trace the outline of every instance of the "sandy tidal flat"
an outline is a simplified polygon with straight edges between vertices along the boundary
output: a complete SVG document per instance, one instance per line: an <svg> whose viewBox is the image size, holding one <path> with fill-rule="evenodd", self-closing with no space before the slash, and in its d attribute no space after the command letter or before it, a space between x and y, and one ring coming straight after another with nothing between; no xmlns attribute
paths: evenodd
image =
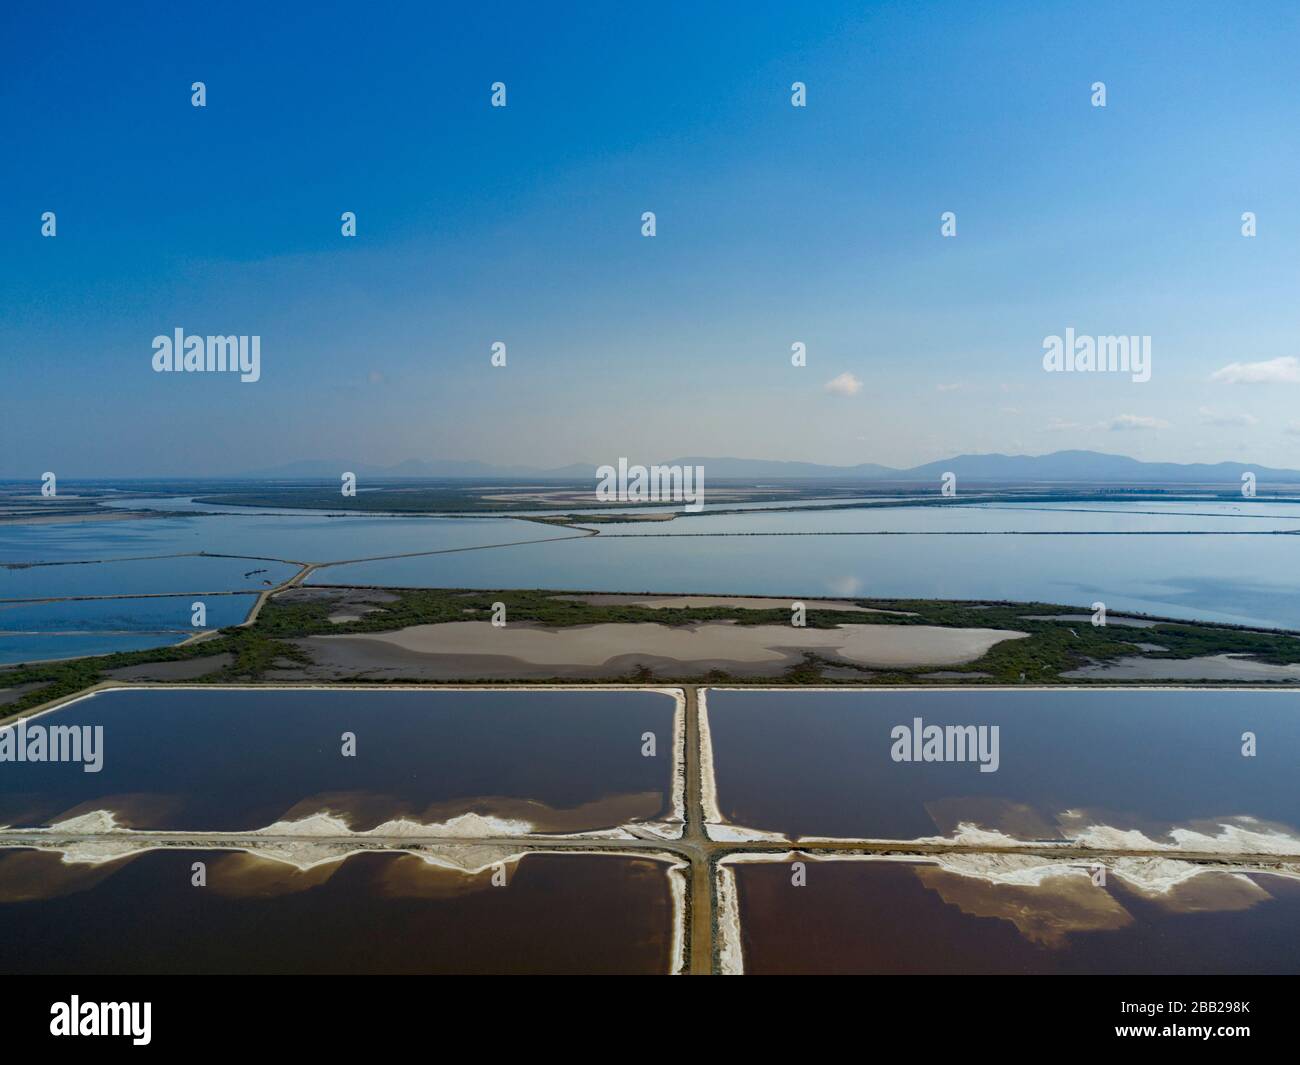
<svg viewBox="0 0 1300 1065"><path fill-rule="evenodd" d="M1207 680L1300 682L1300 664L1281 665L1263 662L1244 655L1222 654L1187 659L1166 659L1130 657L1095 663L1061 674L1064 678L1116 680L1171 680L1184 681Z"/></svg>
<svg viewBox="0 0 1300 1065"><path fill-rule="evenodd" d="M388 633L311 637L305 641L321 667L352 670L416 670L427 676L453 677L487 669L500 676L597 674L603 671L622 672L641 664L683 675L721 668L737 674L773 675L800 661L805 650L849 664L879 668L951 666L975 661L1002 640L1023 638L1026 634L1009 630L851 624L829 629L797 628L790 626L739 626L727 621L684 626L607 623L556 629L524 624L495 628L489 622L460 622L414 626Z"/></svg>

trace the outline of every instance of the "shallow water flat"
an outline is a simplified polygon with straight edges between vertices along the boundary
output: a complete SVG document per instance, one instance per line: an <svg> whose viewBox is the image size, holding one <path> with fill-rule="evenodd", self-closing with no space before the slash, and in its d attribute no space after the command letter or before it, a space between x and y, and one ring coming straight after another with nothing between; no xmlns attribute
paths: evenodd
<svg viewBox="0 0 1300 1065"><path fill-rule="evenodd" d="M1095 885L1086 868L1063 870L1036 883L1016 884L989 879L975 861L951 869L938 862L830 861L807 863L807 886L794 887L789 863L747 863L734 866L745 973L906 974L1275 974L1300 972L1300 881L1272 875L1207 872L1161 892L1112 874L1104 887Z"/></svg>
<svg viewBox="0 0 1300 1065"><path fill-rule="evenodd" d="M0 666L142 650L173 645L186 638L182 633L134 633L125 635L116 633L88 632L68 635L55 635L40 633L0 634Z"/></svg>
<svg viewBox="0 0 1300 1065"><path fill-rule="evenodd" d="M17 524L0 526L0 562L66 562L181 553L202 550L195 526L190 519L179 518L165 519L140 518L125 520L72 521L40 524Z"/></svg>
<svg viewBox="0 0 1300 1065"><path fill-rule="evenodd" d="M1100 599L1113 611L1143 612L1161 616L1300 629L1300 535L1182 535L1104 536L1073 534L1035 536L958 534L947 536L873 536L667 537L642 539L604 535L450 555L386 560L334 567L312 574L307 583L390 585L494 589L527 588L597 592L648 592L709 595L856 596L1050 602L1086 606ZM820 514L806 519L814 530Z"/></svg>
<svg viewBox="0 0 1300 1065"><path fill-rule="evenodd" d="M751 691L710 689L706 697L719 811L727 823L786 835L894 839L940 836L974 840L981 830L1014 840L1082 840L1099 847L1175 847L1228 851L1278 851L1300 854L1300 792L1294 787L1295 751L1300 748L1300 692L1211 690ZM929 726L985 728L986 751L996 755L996 771L982 771L977 733L960 761L894 760L917 752L918 719L922 738ZM1245 732L1255 735L1255 756L1242 756ZM909 730L903 748L893 730Z"/></svg>
<svg viewBox="0 0 1300 1065"><path fill-rule="evenodd" d="M712 515L706 512L665 522L631 522L600 526L601 536L757 534L844 533L1070 532L1089 533L1170 532L1228 532L1259 533L1300 530L1300 507L1277 504L1259 508L1214 506L1174 508L1093 504L1082 506L1003 503L986 505L964 504L889 507L879 506L814 511L806 510Z"/></svg>
<svg viewBox="0 0 1300 1065"><path fill-rule="evenodd" d="M600 527L600 536L508 517L446 518L262 513L0 527L0 561L61 561L202 551L321 562L435 551L451 553L344 563L315 571L308 583L490 588L545 588L584 591L1027 600L1087 605L1099 599L1113 609L1233 623L1300 628L1300 535L1230 535L1300 527L1300 506L1285 503L1237 504L1210 502L1174 504L1013 504L925 506L781 512L758 508L742 513ZM227 577L213 559L182 559L0 571L0 598L260 588L262 579L288 577L275 563L231 562ZM683 536L708 531L781 535ZM892 531L888 536L829 535L863 531ZM243 571L266 566L271 572L243 580ZM997 535L1011 529L1061 535Z"/></svg>
<svg viewBox="0 0 1300 1065"><path fill-rule="evenodd" d="M299 568L289 564L240 558L187 556L84 563L67 563L21 567L0 566L0 600L47 598L69 596L148 595L161 594L260 590L280 583L294 575Z"/></svg>
<svg viewBox="0 0 1300 1065"><path fill-rule="evenodd" d="M508 518L448 518L400 516L327 515L298 512L278 514L220 514L186 517L0 526L0 562L73 561L198 552L320 562L411 552L445 550L575 535L570 529Z"/></svg>
<svg viewBox="0 0 1300 1065"><path fill-rule="evenodd" d="M653 691L208 690L177 688L104 691L28 721L28 726L102 726L102 769L88 773L78 763L0 762L0 825L35 826L108 810L120 824L139 829L254 830L280 822L298 822L284 830L308 835L370 830L397 819L419 822L429 832L446 836L594 831L673 815L675 698ZM645 732L655 735L655 756L643 756ZM355 755L346 756L347 734L355 738ZM342 820L340 825L315 817L322 813Z"/></svg>
<svg viewBox="0 0 1300 1065"><path fill-rule="evenodd" d="M194 597L184 596L162 596L147 598L84 600L60 600L30 603L0 602L0 631L35 632L95 632L192 630ZM240 623L246 618L257 598L256 594L231 594L204 598L205 624L199 628L220 628Z"/></svg>
<svg viewBox="0 0 1300 1065"><path fill-rule="evenodd" d="M501 866L505 886L493 886L491 869L471 874L432 866L411 855L367 853L307 870L228 851L154 851L103 866L61 865L57 855L24 851L0 852L0 972L29 974L392 973L412 974L547 973L653 974L671 971L674 915L666 862L610 855L528 855ZM207 886L192 886L194 862L206 865Z"/></svg>

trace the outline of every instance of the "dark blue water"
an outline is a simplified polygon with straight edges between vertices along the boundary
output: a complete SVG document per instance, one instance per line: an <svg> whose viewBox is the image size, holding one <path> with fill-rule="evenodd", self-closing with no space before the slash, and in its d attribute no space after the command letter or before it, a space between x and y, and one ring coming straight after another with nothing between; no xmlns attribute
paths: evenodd
<svg viewBox="0 0 1300 1065"><path fill-rule="evenodd" d="M506 886L492 886L491 871L472 875L436 868L404 854L358 854L325 869L308 871L218 851L158 851L100 868L61 866L56 855L0 851L0 972L25 974L212 973L372 974L666 974L672 966L673 906L664 862L616 856L530 854L510 867ZM207 887L191 887L191 864L199 860L207 865Z"/></svg>
<svg viewBox="0 0 1300 1065"><path fill-rule="evenodd" d="M1112 876L1105 888L1083 884L1071 895L1061 896L1058 885L1017 887L946 876L922 864L832 862L809 865L807 887L792 889L787 864L757 864L736 866L745 971L756 974L1279 974L1300 972L1300 883L1274 876L1252 876L1263 897L1248 909L1188 910L1133 892ZM1085 927L1100 907L1086 901L1090 892L1108 898L1102 927ZM1224 878L1227 874L1209 874L1203 879ZM1222 889L1221 881L1203 890Z"/></svg>
<svg viewBox="0 0 1300 1065"><path fill-rule="evenodd" d="M361 830L400 816L438 822L466 812L530 821L561 832L608 828L630 819L651 819L669 815L673 774L673 698L653 692L565 691L492 691L224 690L158 689L103 692L34 719L33 725L103 725L104 769L86 774L80 765L0 762L0 824L37 825L101 807L119 812L119 820L137 828L235 830L260 828L282 818L300 819L316 812L333 811ZM644 732L656 734L657 756L641 756ZM356 735L356 757L341 755L343 732Z"/></svg>
<svg viewBox="0 0 1300 1065"><path fill-rule="evenodd" d="M1063 838L1071 835L1059 815L1068 810L1086 810L1103 824L1161 835L1172 826L1225 818L1253 817L1286 826L1300 840L1300 789L1294 785L1300 741L1300 692L1147 690L1103 691L964 691L754 692L709 690L707 698L720 810L729 822L791 835L905 839L951 833L962 820L1022 838ZM975 763L897 762L891 758L891 730L918 717L927 725L999 725L1000 766L996 772L981 773ZM1256 733L1257 756L1242 757L1242 733Z"/></svg>

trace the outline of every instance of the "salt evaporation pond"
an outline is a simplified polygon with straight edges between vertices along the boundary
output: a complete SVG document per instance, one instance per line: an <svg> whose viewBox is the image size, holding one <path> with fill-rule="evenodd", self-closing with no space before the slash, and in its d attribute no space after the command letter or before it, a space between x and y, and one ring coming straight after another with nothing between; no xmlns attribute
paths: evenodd
<svg viewBox="0 0 1300 1065"><path fill-rule="evenodd" d="M1295 787L1296 753L1300 748L1300 692L1186 689L758 691L709 689L704 696L717 792L717 811L727 824L792 838L914 839L938 836L984 842L1083 840L1096 847L1155 847L1300 855L1300 790ZM900 749L897 726L915 735L917 718L922 726L997 728L996 770L984 772L973 744L965 761L902 761L893 756L917 753L912 738ZM1255 756L1243 756L1243 734L1254 735ZM714 833L726 838L735 831L725 826Z"/></svg>
<svg viewBox="0 0 1300 1065"><path fill-rule="evenodd" d="M431 974L651 974L671 972L678 964L674 945L675 905L666 862L618 855L532 854L503 865L504 886L492 884L493 869L469 873L434 866L405 853L363 853L305 870L235 851L154 851L102 865L67 865L55 853L0 851L0 972L11 974L372 973ZM192 886L193 862L206 865L206 887Z"/></svg>
<svg viewBox="0 0 1300 1065"><path fill-rule="evenodd" d="M256 830L281 821L299 833L366 831L399 819L418 823L426 834L461 836L612 830L625 823L677 820L675 737L680 723L679 698L660 691L255 689L150 688L112 690L94 694L27 721L27 726L102 726L102 769L88 773L77 763L0 762L0 826L41 826L89 816L92 825L108 811L118 824L137 829ZM355 756L344 756L345 732L355 737ZM654 755L646 757L647 733L654 735Z"/></svg>
<svg viewBox="0 0 1300 1065"><path fill-rule="evenodd" d="M739 925L739 968L753 974L1291 974L1300 973L1300 880L1271 875L1135 867L1111 871L1104 886L1095 885L1087 865L1028 874L1021 868L1018 884L984 854L937 861L806 861L806 886L794 888L789 861L735 864L723 875L734 876Z"/></svg>

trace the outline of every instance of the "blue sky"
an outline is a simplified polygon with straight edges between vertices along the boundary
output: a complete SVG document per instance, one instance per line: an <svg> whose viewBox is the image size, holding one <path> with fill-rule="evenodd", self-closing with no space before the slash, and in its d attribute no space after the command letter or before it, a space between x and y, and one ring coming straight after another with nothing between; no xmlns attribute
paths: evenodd
<svg viewBox="0 0 1300 1065"><path fill-rule="evenodd" d="M455 457L547 465L698 454L911 465L959 452L1091 448L1153 459L1300 466L1300 72L1300 9L1291 4L687 4L137 5L127 14L83 3L0 8L0 371L3 375L0 477L228 474L306 458L378 463ZM262 380L151 372L152 338L174 330L262 336ZM1151 335L1153 379L1044 373L1041 341L1070 327L1081 333ZM507 83L508 107L489 107L491 83ZM40 236L41 212L57 212L58 237ZM957 212L957 237L940 237L941 212ZM339 215L356 211L358 236L341 237ZM808 107L789 106L794 80L807 83ZM1257 213L1259 236L1240 235L1242 211ZM656 211L658 235L640 236L641 212ZM792 342L808 344L808 366L790 366ZM495 340L507 342L508 366L489 366ZM206 82L208 107L190 106L193 81ZM1107 83L1107 107L1090 106L1092 82ZM860 389L826 390L846 373Z"/></svg>

